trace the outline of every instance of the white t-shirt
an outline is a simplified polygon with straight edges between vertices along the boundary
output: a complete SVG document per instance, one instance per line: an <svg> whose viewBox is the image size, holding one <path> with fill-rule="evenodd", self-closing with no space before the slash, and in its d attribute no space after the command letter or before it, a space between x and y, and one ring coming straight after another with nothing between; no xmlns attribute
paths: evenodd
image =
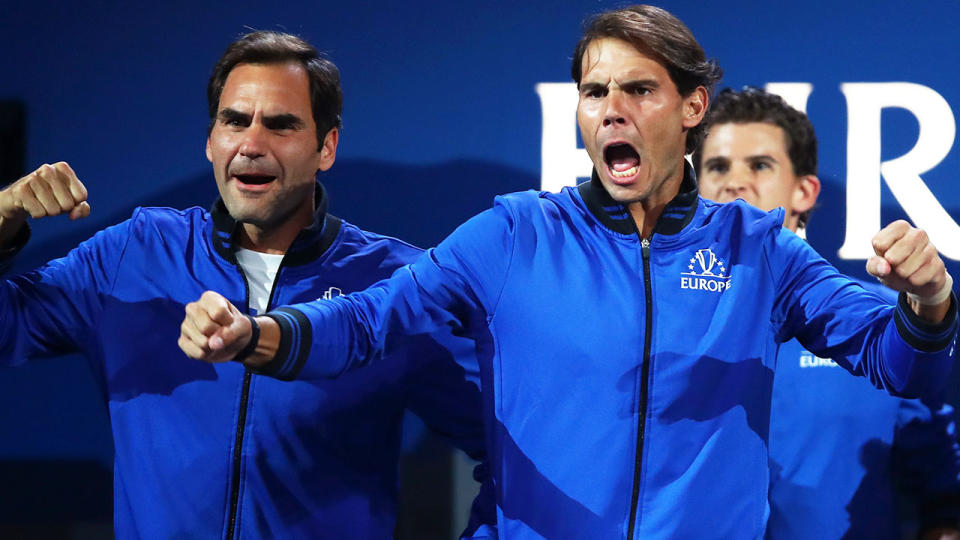
<svg viewBox="0 0 960 540"><path fill-rule="evenodd" d="M238 262L246 278L249 290L249 305L252 311L256 314L264 313L267 309L271 290L284 255L270 254L239 248L235 253Z"/></svg>

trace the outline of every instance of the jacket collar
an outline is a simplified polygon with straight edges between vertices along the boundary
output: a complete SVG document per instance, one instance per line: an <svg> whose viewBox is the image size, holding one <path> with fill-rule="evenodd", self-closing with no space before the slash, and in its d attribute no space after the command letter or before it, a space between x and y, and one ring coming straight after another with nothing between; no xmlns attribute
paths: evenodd
<svg viewBox="0 0 960 540"><path fill-rule="evenodd" d="M595 170L594 170L590 181L580 184L577 189L590 212L606 227L615 232L628 235L640 234L632 217L626 207L613 199L604 188ZM678 193L664 209L654 228L654 234L671 235L679 233L692 219L696 212L698 201L698 190L695 172L684 158L684 176Z"/></svg>
<svg viewBox="0 0 960 540"><path fill-rule="evenodd" d="M283 265L289 266L306 264L320 257L331 245L339 232L341 220L327 212L328 196L322 184L317 182L315 192L315 209L312 222L298 234L284 256ZM212 231L212 242L216 252L232 263L237 264L235 250L239 247L236 243L236 237L239 230L239 224L228 212L221 198L217 198L211 210L213 224Z"/></svg>

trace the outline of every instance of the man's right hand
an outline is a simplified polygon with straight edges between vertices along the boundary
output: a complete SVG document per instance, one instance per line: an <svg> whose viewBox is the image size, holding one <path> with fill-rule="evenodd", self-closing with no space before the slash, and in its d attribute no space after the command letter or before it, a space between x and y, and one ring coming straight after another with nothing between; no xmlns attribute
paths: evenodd
<svg viewBox="0 0 960 540"><path fill-rule="evenodd" d="M248 317L242 313L223 296L213 291L205 291L198 300L185 305L185 317L181 326L181 334L177 344L188 357L210 363L225 362L235 358L253 339L253 326ZM280 345L281 333L279 325L268 316L258 316L256 320L260 329L253 351L242 360L244 365L253 368L261 368L274 358Z"/></svg>
<svg viewBox="0 0 960 540"><path fill-rule="evenodd" d="M0 192L0 248L14 237L28 216L38 218L68 213L71 220L87 217L91 211L87 199L87 191L67 162L59 162L53 165L45 164Z"/></svg>

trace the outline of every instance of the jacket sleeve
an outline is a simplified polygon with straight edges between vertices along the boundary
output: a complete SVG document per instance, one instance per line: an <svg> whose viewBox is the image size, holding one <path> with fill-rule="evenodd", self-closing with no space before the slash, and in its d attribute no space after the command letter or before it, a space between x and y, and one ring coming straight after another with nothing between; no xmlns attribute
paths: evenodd
<svg viewBox="0 0 960 540"><path fill-rule="evenodd" d="M280 347L274 359L260 370L264 374L283 379L332 378L391 352L396 342L390 337L432 334L445 330L453 335L475 340L478 351L490 342L487 320L495 311L513 253L515 220L505 201L498 197L494 208L478 215L462 225L437 247L427 251L413 264L400 268L390 277L363 291L324 301L317 301L281 308L267 314L277 321L281 329Z"/></svg>
<svg viewBox="0 0 960 540"><path fill-rule="evenodd" d="M8 366L19 365L31 359L82 351L91 343L101 310L102 293L109 290L113 282L117 266L128 236L127 232L130 220L99 232L93 237L72 250L64 258L56 259L33 271L3 280L0 284L0 365ZM8 270L12 263L12 258L19 249L0 252L0 270ZM20 247L27 241L23 238Z"/></svg>
<svg viewBox="0 0 960 540"><path fill-rule="evenodd" d="M907 304L905 295L901 294L896 306L891 306L879 296L866 290L854 281L841 274L823 259L803 240L787 230L772 231L765 245L777 289L772 321L778 341L783 342L795 336L806 349L821 357L831 358L850 372L867 378L877 387L901 397L935 396L946 380L952 366L952 355L958 328L956 298L952 296L949 312L941 323L931 324L919 319Z"/></svg>
<svg viewBox="0 0 960 540"><path fill-rule="evenodd" d="M893 443L894 473L899 484L903 486L915 502L920 523L922 529L945 526L960 528L960 445L958 445L953 407L940 401L918 400L901 400Z"/></svg>

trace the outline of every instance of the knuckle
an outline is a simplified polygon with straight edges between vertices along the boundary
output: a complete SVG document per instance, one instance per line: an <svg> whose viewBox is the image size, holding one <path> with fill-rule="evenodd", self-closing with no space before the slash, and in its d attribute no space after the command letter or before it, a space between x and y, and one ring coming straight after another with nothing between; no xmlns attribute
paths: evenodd
<svg viewBox="0 0 960 540"><path fill-rule="evenodd" d="M218 320L225 320L230 317L229 310L223 305L221 304L214 307L211 312L211 317L212 317Z"/></svg>
<svg viewBox="0 0 960 540"><path fill-rule="evenodd" d="M181 337L178 341L178 345L180 348L188 357L196 359L200 357L199 356L193 343Z"/></svg>
<svg viewBox="0 0 960 540"><path fill-rule="evenodd" d="M205 336L209 336L217 330L218 326L210 320L203 320L201 321L195 321L195 325L199 332Z"/></svg>

